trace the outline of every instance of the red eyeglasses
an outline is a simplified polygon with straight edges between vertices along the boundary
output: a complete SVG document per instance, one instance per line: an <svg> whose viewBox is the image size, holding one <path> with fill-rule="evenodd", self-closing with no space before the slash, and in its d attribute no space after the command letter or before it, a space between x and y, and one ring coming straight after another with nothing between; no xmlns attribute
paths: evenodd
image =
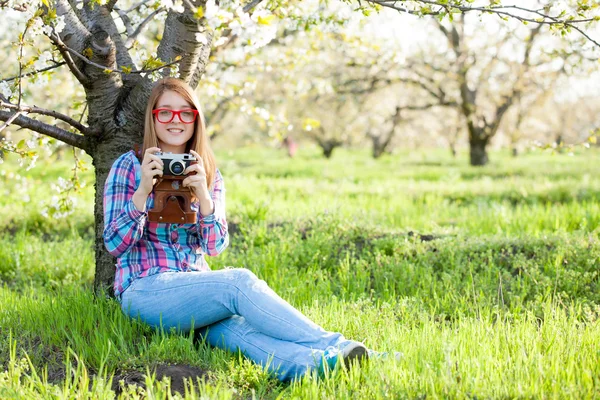
<svg viewBox="0 0 600 400"><path fill-rule="evenodd" d="M174 110L163 108L155 109L151 112L157 119L161 123L171 123L177 115L180 121L186 124L194 123L195 120L198 114L198 110L192 109Z"/></svg>

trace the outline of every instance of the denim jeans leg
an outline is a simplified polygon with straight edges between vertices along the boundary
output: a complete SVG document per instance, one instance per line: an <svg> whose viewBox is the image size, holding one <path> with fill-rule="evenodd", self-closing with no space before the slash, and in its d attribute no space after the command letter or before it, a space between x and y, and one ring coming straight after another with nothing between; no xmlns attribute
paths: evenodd
<svg viewBox="0 0 600 400"><path fill-rule="evenodd" d="M293 342L310 348L321 349L346 341L340 333L328 332L313 322L281 298L253 273L246 269L226 269L214 271L162 273L135 280L133 287L123 292L122 303L123 311L133 317L138 316L152 326L174 327L187 332L193 326L197 328L210 325L235 315L242 316L248 324L258 332L286 342Z"/></svg>
<svg viewBox="0 0 600 400"><path fill-rule="evenodd" d="M296 378L300 378L309 371L317 368L323 354L323 350L311 349L295 343L277 339L259 332L246 321L244 317L238 316L233 316L201 329L202 335L211 346L225 349L234 352L239 350L247 357L259 365L265 367L283 381L288 381Z"/></svg>

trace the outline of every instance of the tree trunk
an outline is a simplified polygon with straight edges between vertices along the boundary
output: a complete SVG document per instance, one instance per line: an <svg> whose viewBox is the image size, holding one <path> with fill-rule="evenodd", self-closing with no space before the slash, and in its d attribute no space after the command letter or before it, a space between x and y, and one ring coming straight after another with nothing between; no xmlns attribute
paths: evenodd
<svg viewBox="0 0 600 400"><path fill-rule="evenodd" d="M323 149L323 154L327 159L331 158L333 151L335 148L335 146L325 146L321 149Z"/></svg>
<svg viewBox="0 0 600 400"><path fill-rule="evenodd" d="M372 145L373 143L372 150L372 154L373 158L378 159L385 151L385 146L383 146L379 136L372 136Z"/></svg>
<svg viewBox="0 0 600 400"><path fill-rule="evenodd" d="M486 147L489 141L489 139L480 132L475 133L477 134L471 134L469 139L470 151L470 165L475 166L482 166L486 165L489 161Z"/></svg>
<svg viewBox="0 0 600 400"><path fill-rule="evenodd" d="M450 142L450 144L449 146L452 158L455 159L457 155L457 153L456 146L454 142Z"/></svg>
<svg viewBox="0 0 600 400"><path fill-rule="evenodd" d="M104 245L103 234L104 227L103 206L104 185L109 173L111 167L115 160L122 154L133 148L137 141L141 144L141 136L128 138L124 140L123 135L109 135L115 138L114 140L102 142L96 146L92 155L95 169L95 206L94 210L95 224L95 254L96 266L94 284L95 290L105 290L111 297L113 294L113 285L114 281L116 260L106 249ZM143 126L139 126L139 132L143 132Z"/></svg>
<svg viewBox="0 0 600 400"><path fill-rule="evenodd" d="M517 157L519 154L518 148L515 146L513 146L511 152L513 157Z"/></svg>
<svg viewBox="0 0 600 400"><path fill-rule="evenodd" d="M121 96L117 101L113 101L112 111L98 113L96 109L105 110L105 107L90 108L89 122L92 124L104 127L104 132L100 135L101 139L94 143L90 151L95 169L95 207L94 211L95 223L95 252L96 266L94 284L95 290L106 290L109 295L113 296L113 289L116 260L105 248L103 237L104 222L103 213L103 205L104 185L114 161L123 154L133 149L137 145L141 145L143 141L144 115L145 105L152 87L150 82L141 82L135 90L121 89ZM107 103L111 100L106 99Z"/></svg>
<svg viewBox="0 0 600 400"><path fill-rule="evenodd" d="M327 159L331 158L333 152L335 148L341 146L342 143L340 141L333 139L329 139L331 140L319 140L318 142L320 147L322 148L323 154Z"/></svg>
<svg viewBox="0 0 600 400"><path fill-rule="evenodd" d="M379 146L373 146L373 149L372 154L373 158L377 159L381 157L385 151L384 149L383 149Z"/></svg>
<svg viewBox="0 0 600 400"><path fill-rule="evenodd" d="M556 151L560 153L562 153L564 150L564 142L563 138L562 133L558 133L555 140Z"/></svg>

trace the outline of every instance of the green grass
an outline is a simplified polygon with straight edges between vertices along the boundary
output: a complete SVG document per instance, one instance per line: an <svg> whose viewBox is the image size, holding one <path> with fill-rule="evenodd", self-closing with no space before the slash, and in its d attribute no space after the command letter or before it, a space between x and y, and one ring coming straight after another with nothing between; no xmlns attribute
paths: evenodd
<svg viewBox="0 0 600 400"><path fill-rule="evenodd" d="M209 372L187 390L186 398L498 398L600 398L600 227L598 151L588 150L572 157L537 152L514 159L500 153L492 154L493 163L483 168L470 168L463 157L455 160L437 151L407 152L375 161L363 152L340 150L329 160L321 159L316 149L304 149L291 161L280 152L258 148L216 153L227 188L227 206L232 238L229 250L209 261L214 269L230 266L250 268L282 296L323 327L360 340L378 350L403 352L402 361L376 361L320 380L312 376L290 385L282 384L241 356L209 348L189 335L155 331L123 316L115 300L93 295L93 170L81 175L87 185L78 196L74 214L58 220L42 216L41 207L59 176L69 180L72 166L64 160L25 171L9 158L0 172L0 319L0 398L114 398L112 380L137 371L143 373L167 362L200 368ZM124 389L119 398L169 398L169 382L148 376L145 389L133 386Z"/></svg>

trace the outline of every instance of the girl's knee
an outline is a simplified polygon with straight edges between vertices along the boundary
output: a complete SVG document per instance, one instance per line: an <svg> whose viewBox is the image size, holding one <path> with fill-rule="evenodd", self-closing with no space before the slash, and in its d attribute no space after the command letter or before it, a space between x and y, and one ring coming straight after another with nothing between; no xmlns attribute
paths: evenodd
<svg viewBox="0 0 600 400"><path fill-rule="evenodd" d="M254 281L258 280L257 276L251 271L249 269L243 268L237 268L234 270L235 272L238 284L242 285L249 282L254 282Z"/></svg>
<svg viewBox="0 0 600 400"><path fill-rule="evenodd" d="M253 272L245 268L238 268L237 271L237 285L238 289L244 292L248 293L248 291L258 292L259 293L270 294L272 291L264 280L259 279Z"/></svg>

